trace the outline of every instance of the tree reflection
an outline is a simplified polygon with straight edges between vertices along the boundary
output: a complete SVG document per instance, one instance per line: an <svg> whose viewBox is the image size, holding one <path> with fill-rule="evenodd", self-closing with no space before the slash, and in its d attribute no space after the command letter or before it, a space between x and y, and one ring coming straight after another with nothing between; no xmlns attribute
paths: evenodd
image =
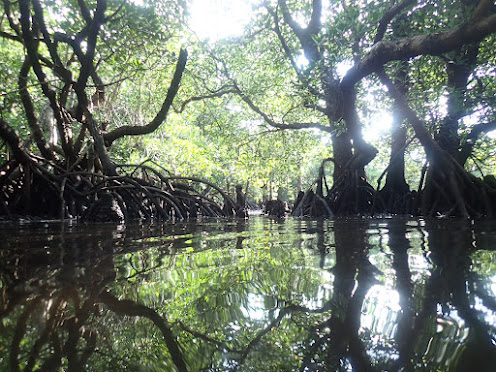
<svg viewBox="0 0 496 372"><path fill-rule="evenodd" d="M398 350L397 370L406 371L414 371L412 363L413 352L412 345L412 340L414 336L415 316L413 297L413 286L408 259L409 258L408 251L410 247L410 243L407 237L407 225L405 220L400 220L396 221L390 220L388 224L389 234L389 245L393 254L392 268L394 269L396 276L396 289L399 294L399 303L401 310L398 320L396 336L396 342Z"/></svg>
<svg viewBox="0 0 496 372"><path fill-rule="evenodd" d="M46 270L24 271L19 269L22 265L22 257L17 260L18 266L13 280L9 280L5 267L1 267L3 294L3 310L0 316L6 325L2 334L10 335L9 360L8 364L11 371L30 370L54 371L62 368L71 371L82 371L95 350L98 331L94 324L99 312L98 297L102 288L114 279L112 260L108 257L99 258L93 262L94 266L87 268L87 272L81 275L76 266L66 266L61 270Z"/></svg>
<svg viewBox="0 0 496 372"><path fill-rule="evenodd" d="M0 315L2 321L1 344L2 349L8 344L8 358L0 358L0 369L4 371L7 366L12 371L55 371L59 370L76 371L86 371L91 359L94 364L106 352L101 348L104 344L98 341L113 326L106 323L107 318L104 314L104 308L112 311L116 314L150 318L162 332L164 339L171 356L171 363L180 371L187 371L185 363L174 336L168 327L165 317L160 316L152 309L129 300L118 300L108 290L116 278L113 247L126 238L120 227L114 228L107 226L105 234L96 239L83 239L76 233L68 240L59 235L51 235L52 247L34 244L26 249L20 248L2 250L2 259L0 263L0 273L2 288L2 308ZM109 368L120 371L119 363L110 354L107 363L102 363L102 370ZM11 242L6 241L7 249Z"/></svg>
<svg viewBox="0 0 496 372"><path fill-rule="evenodd" d="M335 371L341 370L346 364L348 358L354 369L364 371L373 369L358 334L362 304L365 296L371 286L374 282L373 271L367 257L367 242L366 227L358 221L348 221L338 220L333 224L334 229L336 260L332 271L334 275L332 299L322 308L330 311L331 316L320 323L309 332L308 347L300 371L324 370Z"/></svg>
<svg viewBox="0 0 496 372"><path fill-rule="evenodd" d="M0 359L0 370L23 371L143 370L214 371L381 371L486 370L496 362L495 342L496 328L491 322L496 312L496 303L488 277L496 275L496 267L490 260L493 252L483 251L488 237L467 222L341 219L324 221L253 219L249 220L133 228L106 227L102 232L75 231L59 234L48 232L49 239L30 241L29 237L5 238L7 249L1 249L0 271L2 287L0 348L5 353ZM27 246L21 249L20 240Z"/></svg>
<svg viewBox="0 0 496 372"><path fill-rule="evenodd" d="M455 350L451 350L452 356L447 353L438 355L438 358L442 356L449 370L459 371L478 370L491 370L496 362L496 348L494 344L494 333L496 329L493 323L492 328L493 335L489 334L488 325L483 319L484 315L480 308L476 309L478 298L473 291L474 281L477 277L470 271L473 263L470 256L477 244L473 237L473 230L469 221L461 221L454 223L455 227L450 234L445 234L443 230L447 228L434 221L430 221L426 227L429 234L428 241L431 254L430 258L435 266L428 284L426 298L431 297L430 310L434 314L439 313L439 309L434 309L434 301L440 308L444 319L452 319L457 323L450 325L454 327L465 328L464 334L454 336L459 345ZM444 327L440 323L439 328Z"/></svg>

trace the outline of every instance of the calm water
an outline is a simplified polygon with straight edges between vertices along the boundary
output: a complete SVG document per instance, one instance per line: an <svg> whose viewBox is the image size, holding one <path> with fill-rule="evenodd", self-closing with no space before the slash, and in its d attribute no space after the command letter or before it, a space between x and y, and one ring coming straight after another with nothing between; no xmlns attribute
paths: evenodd
<svg viewBox="0 0 496 372"><path fill-rule="evenodd" d="M55 223L28 225L0 225L0 277L1 281L0 338L0 371L408 371L496 371L496 222L482 222L392 219L322 220L279 220L257 217L247 221L221 220L163 225L121 226L83 226Z"/></svg>

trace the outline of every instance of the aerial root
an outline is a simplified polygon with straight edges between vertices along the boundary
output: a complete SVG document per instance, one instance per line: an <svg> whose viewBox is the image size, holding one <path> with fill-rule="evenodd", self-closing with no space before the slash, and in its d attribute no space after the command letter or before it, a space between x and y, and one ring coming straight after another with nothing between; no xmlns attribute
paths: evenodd
<svg viewBox="0 0 496 372"><path fill-rule="evenodd" d="M235 206L233 200L225 193L213 184L198 178L178 177L167 175L145 164L120 166L130 171L118 176L106 176L101 174L81 171L65 172L61 169L49 170L46 164L41 165L36 159L30 165L14 165L15 169L1 172L0 179L0 216L12 217L19 216L28 216L36 218L61 219L71 218L99 222L122 222L130 220L151 219L160 220L183 219L201 217L223 217L235 215Z"/></svg>
<svg viewBox="0 0 496 372"><path fill-rule="evenodd" d="M319 178L309 190L299 196L292 211L292 215L298 217L325 217L359 215L397 214L432 217L457 217L468 218L493 217L496 209L496 189L493 185L470 174L450 156L443 154L436 163L431 163L427 169L424 188L417 191L405 190L399 193L393 190L377 191L359 174L347 169L329 190L327 186L323 171L319 172Z"/></svg>
<svg viewBox="0 0 496 372"><path fill-rule="evenodd" d="M372 186L367 183L364 178L353 171L346 171L329 190L325 181L325 176L321 171L320 178L316 183L316 191L314 192L312 187L297 201L293 210L292 215L298 217L330 217L348 215L366 214L371 212L376 193ZM324 195L324 187L321 185L325 185L326 192Z"/></svg>
<svg viewBox="0 0 496 372"><path fill-rule="evenodd" d="M423 209L425 215L431 217L440 216L449 217L478 218L483 216L492 217L494 214L496 203L496 190L482 180L470 174L451 158L447 158L442 162L430 166L427 175L425 188L422 195L424 204ZM426 213L428 207L429 213Z"/></svg>

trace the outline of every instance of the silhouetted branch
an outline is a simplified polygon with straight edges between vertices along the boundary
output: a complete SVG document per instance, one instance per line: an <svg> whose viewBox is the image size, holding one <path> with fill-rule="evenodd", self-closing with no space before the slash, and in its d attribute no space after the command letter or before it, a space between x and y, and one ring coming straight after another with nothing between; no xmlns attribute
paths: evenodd
<svg viewBox="0 0 496 372"><path fill-rule="evenodd" d="M407 60L419 55L440 55L460 47L466 44L480 41L492 33L496 32L496 14L492 14L484 18L463 24L458 27L448 31L424 35L418 35L402 39L387 41L383 40L375 44L364 58L348 71L340 85L350 86L355 84L363 78L376 71L388 62L395 60Z"/></svg>
<svg viewBox="0 0 496 372"><path fill-rule="evenodd" d="M182 76L186 65L188 54L186 49L181 49L173 78L169 87L167 95L160 110L152 121L146 125L142 126L124 126L117 128L110 132L105 134L104 137L105 143L109 146L117 139L129 135L142 135L151 133L157 129L166 118L169 110L178 91Z"/></svg>
<svg viewBox="0 0 496 372"><path fill-rule="evenodd" d="M383 16L378 23L378 27L376 35L374 39L374 44L375 44L382 40L389 24L394 17L403 11L403 10L417 2L417 0L405 0L393 6L385 12Z"/></svg>
<svg viewBox="0 0 496 372"><path fill-rule="evenodd" d="M292 130L303 129L309 129L313 128L321 130L328 133L332 133L334 128L324 125L317 123L279 123L272 119L264 112L253 102L251 98L246 95L237 87L239 96L253 111L262 117L265 123L275 128Z"/></svg>
<svg viewBox="0 0 496 372"><path fill-rule="evenodd" d="M187 105L192 102L207 100L208 99L219 98L227 94L238 93L238 91L236 88L232 88L228 86L225 86L215 91L210 94L208 94L200 96L191 97L187 99L182 103L180 108L175 111L178 113L182 113Z"/></svg>

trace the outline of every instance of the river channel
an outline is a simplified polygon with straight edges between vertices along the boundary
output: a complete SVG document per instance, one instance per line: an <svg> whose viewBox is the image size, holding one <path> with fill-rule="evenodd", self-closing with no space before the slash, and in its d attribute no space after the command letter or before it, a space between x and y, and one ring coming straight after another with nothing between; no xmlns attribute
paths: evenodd
<svg viewBox="0 0 496 372"><path fill-rule="evenodd" d="M247 220L220 219L162 224L152 223L129 225L85 225L72 222L0 223L0 371L377 371L496 371L496 221L430 220L399 218L314 220L253 217Z"/></svg>

